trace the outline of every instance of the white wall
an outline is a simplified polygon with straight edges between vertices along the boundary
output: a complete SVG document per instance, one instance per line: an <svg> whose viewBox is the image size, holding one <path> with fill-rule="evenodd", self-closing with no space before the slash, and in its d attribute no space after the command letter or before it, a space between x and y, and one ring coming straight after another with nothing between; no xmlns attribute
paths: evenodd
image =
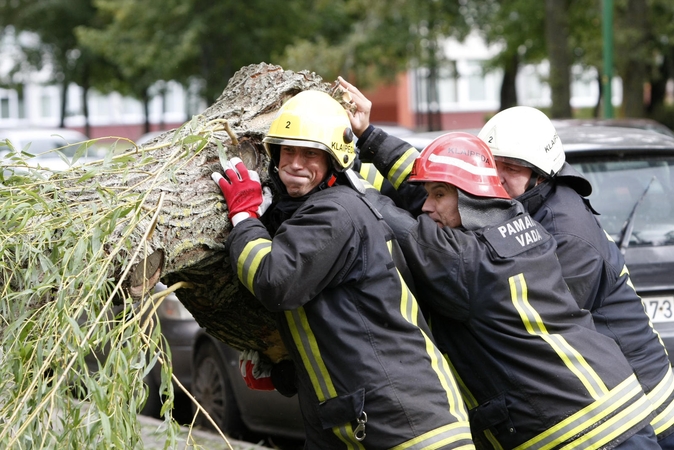
<svg viewBox="0 0 674 450"><path fill-rule="evenodd" d="M444 53L451 69L442 69L438 95L441 112L484 111L498 111L501 83L503 73L499 70L484 72L482 64L497 54L501 50L499 45L487 46L483 39L476 33L471 33L463 43L452 38L445 42ZM549 107L551 103L551 92L546 80L549 73L549 65L547 61L536 65L528 64L520 67L516 80L518 104L536 107ZM599 93L599 87L594 69L585 69L575 65L572 69L571 104L572 108L591 107L595 106ZM426 89L424 78L428 72L425 68L410 71L410 91L414 97L418 88L419 98L419 110L426 111L427 107L425 99ZM613 105L620 105L622 101L622 86L620 78L613 78ZM413 98L411 104L414 109L416 103Z"/></svg>

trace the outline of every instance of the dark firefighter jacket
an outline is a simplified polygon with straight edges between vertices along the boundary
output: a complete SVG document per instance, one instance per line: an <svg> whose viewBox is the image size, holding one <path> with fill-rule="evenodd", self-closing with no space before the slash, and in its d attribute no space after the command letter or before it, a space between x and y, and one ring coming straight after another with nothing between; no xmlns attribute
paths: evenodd
<svg viewBox="0 0 674 450"><path fill-rule="evenodd" d="M375 449L473 448L466 410L448 365L435 345L415 299L396 266L392 255L400 252L391 230L359 193L347 186L335 186L312 194L278 229L273 239L258 219L246 219L233 229L228 239L231 262L241 281L269 310L276 312L281 336L295 363L298 379L298 391L306 432L306 449ZM362 442L354 438L360 421L365 421Z"/></svg>
<svg viewBox="0 0 674 450"><path fill-rule="evenodd" d="M592 187L566 162L555 183L542 183L518 198L525 208L557 241L557 252L565 281L581 309L591 310L597 331L614 339L630 364L656 412L651 423L660 440L674 432L674 376L663 344L645 312L642 302L634 290L624 259L617 246L602 229L594 215L588 201L578 194L589 195ZM363 160L370 161L390 179L401 195L414 199L420 195L409 192L426 190L405 182L412 168L412 164L418 153L408 144L377 129L371 129L369 134L364 134L358 142Z"/></svg>
<svg viewBox="0 0 674 450"><path fill-rule="evenodd" d="M565 280L580 307L591 311L598 331L614 339L619 345L656 410L656 415L651 423L659 439L674 433L674 377L664 345L651 323L640 298L634 290L624 258L616 244L603 230L587 201L573 187L583 192L581 180L585 180L566 162L563 168L554 181L541 183L518 198L530 214L553 235L557 243L557 253Z"/></svg>
<svg viewBox="0 0 674 450"><path fill-rule="evenodd" d="M501 204L473 222L486 219L494 224L473 231L440 227L425 214L415 219L382 195L376 194L373 201L394 231L413 275L419 298L429 309L429 322L439 348L447 355L470 411L470 425L477 448L516 449L613 448L649 424L653 408L614 340L595 331L590 312L579 309L562 278L554 239L513 200L480 199L459 193L459 209L463 219L465 202L473 202L466 209L476 211L479 205ZM503 203L511 205L504 210Z"/></svg>

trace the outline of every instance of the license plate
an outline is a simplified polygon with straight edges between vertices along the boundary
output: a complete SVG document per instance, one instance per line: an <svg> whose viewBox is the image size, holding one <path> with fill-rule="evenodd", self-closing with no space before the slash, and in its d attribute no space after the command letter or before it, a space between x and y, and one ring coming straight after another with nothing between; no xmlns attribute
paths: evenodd
<svg viewBox="0 0 674 450"><path fill-rule="evenodd" d="M669 296L665 297L654 297L642 298L647 313L653 323L668 322L674 322L674 296Z"/></svg>

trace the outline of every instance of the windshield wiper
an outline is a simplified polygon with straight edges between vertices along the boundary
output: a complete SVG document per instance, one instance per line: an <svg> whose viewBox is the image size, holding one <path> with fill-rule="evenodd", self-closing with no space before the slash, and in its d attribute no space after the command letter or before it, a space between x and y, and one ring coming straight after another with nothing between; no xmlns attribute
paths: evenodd
<svg viewBox="0 0 674 450"><path fill-rule="evenodd" d="M630 239L632 235L636 216L636 211L646 195L656 176L653 176L645 188L643 192L639 198L634 205L621 230L621 237L619 240L619 247L622 254L624 255L629 244Z"/></svg>

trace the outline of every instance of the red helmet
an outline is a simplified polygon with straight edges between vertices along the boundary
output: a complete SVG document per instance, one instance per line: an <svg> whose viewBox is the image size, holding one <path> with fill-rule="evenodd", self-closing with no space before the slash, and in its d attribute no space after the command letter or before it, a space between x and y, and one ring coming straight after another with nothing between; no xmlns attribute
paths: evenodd
<svg viewBox="0 0 674 450"><path fill-rule="evenodd" d="M501 184L492 154L487 144L476 136L463 132L451 132L440 136L432 141L415 161L408 182L442 182L450 184L474 196L509 199L509 196Z"/></svg>

